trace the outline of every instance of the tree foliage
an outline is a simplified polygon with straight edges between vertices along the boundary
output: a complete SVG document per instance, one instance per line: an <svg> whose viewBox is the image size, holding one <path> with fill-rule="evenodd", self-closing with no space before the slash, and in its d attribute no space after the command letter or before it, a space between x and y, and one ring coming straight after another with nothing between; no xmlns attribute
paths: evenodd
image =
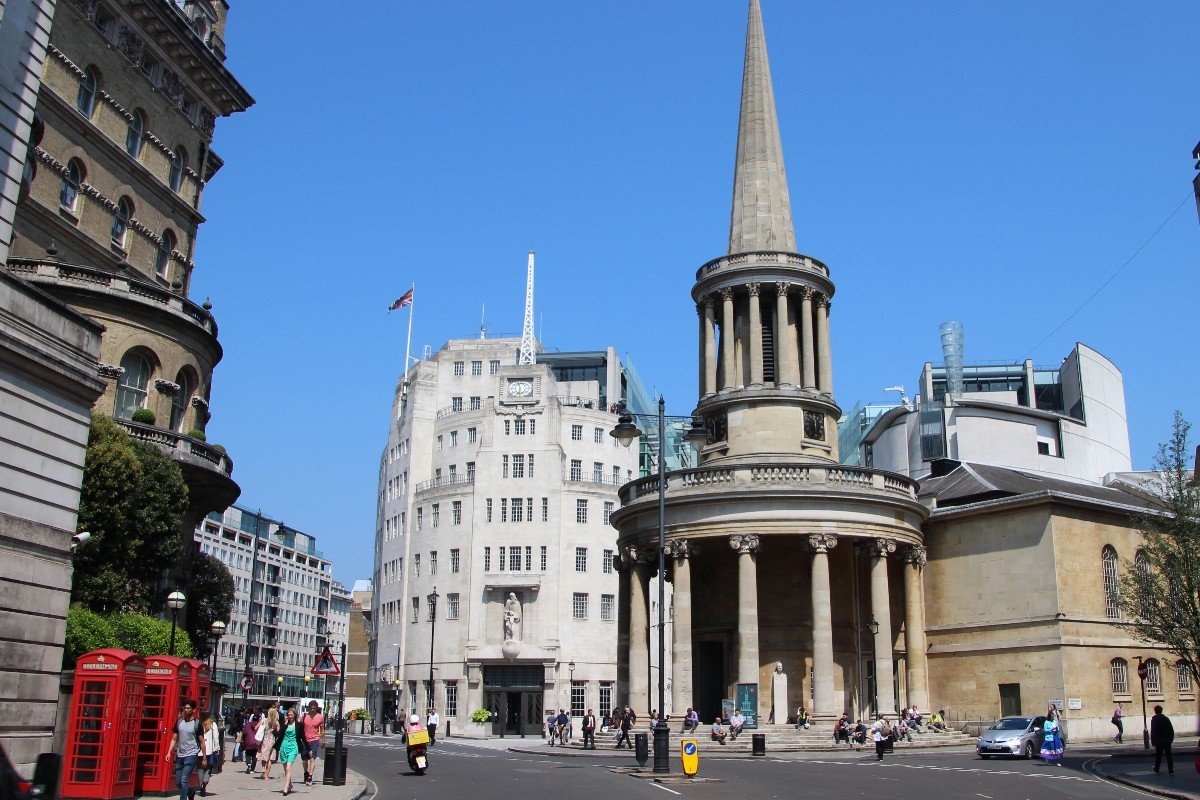
<svg viewBox="0 0 1200 800"><path fill-rule="evenodd" d="M76 549L72 600L100 613L159 610L164 602L155 589L164 572L178 563L183 546L178 527L187 508L188 491L178 464L152 446L133 441L115 422L98 413L92 418L79 511L79 531L89 531L93 536Z"/></svg>
<svg viewBox="0 0 1200 800"><path fill-rule="evenodd" d="M226 566L218 559L208 554L198 553L192 561L192 579L187 591L188 600L186 628L200 658L206 658L212 653L211 626L216 621L229 622L235 594L234 580Z"/></svg>
<svg viewBox="0 0 1200 800"><path fill-rule="evenodd" d="M169 619L165 620L139 613L125 612L112 615L107 619L121 648L143 655L161 655L170 653L172 623ZM194 650L185 630L177 625L175 639L174 656L189 658L194 656Z"/></svg>
<svg viewBox="0 0 1200 800"><path fill-rule="evenodd" d="M72 669L80 656L97 649L119 647L118 641L107 619L81 606L72 606L68 611L64 655L64 668Z"/></svg>
<svg viewBox="0 0 1200 800"><path fill-rule="evenodd" d="M1139 514L1137 525L1143 536L1143 543L1135 558L1124 563L1116 600L1125 620L1116 624L1142 641L1164 645L1195 677L1200 663L1200 492L1189 468L1190 446L1188 438L1191 425L1176 411L1171 439L1159 448L1156 464L1163 511Z"/></svg>

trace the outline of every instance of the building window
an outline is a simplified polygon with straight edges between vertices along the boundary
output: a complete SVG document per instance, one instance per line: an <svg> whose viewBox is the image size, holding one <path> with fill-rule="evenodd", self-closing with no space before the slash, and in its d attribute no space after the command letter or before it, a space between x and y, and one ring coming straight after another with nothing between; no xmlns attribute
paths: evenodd
<svg viewBox="0 0 1200 800"><path fill-rule="evenodd" d="M447 593L447 619L454 620L459 619L459 607L460 595L457 593Z"/></svg>
<svg viewBox="0 0 1200 800"><path fill-rule="evenodd" d="M621 484L620 473L620 466L613 466L612 471L612 483L614 486L618 486Z"/></svg>
<svg viewBox="0 0 1200 800"><path fill-rule="evenodd" d="M507 498L501 498L500 502L501 506L501 510L500 519L501 522L508 522L508 509Z"/></svg>
<svg viewBox="0 0 1200 800"><path fill-rule="evenodd" d="M1162 694L1160 662L1156 659L1151 658L1144 662L1147 668L1146 687L1146 691L1151 694Z"/></svg>
<svg viewBox="0 0 1200 800"><path fill-rule="evenodd" d="M186 369L177 372L175 381L179 388L172 397L172 406L170 424L170 429L177 432L183 432L185 419L192 395L196 387L196 381L191 377L191 373Z"/></svg>
<svg viewBox="0 0 1200 800"><path fill-rule="evenodd" d="M576 504L576 522L582 524L586 524L588 515L588 501L585 499L577 499Z"/></svg>
<svg viewBox="0 0 1200 800"><path fill-rule="evenodd" d="M482 376L482 361L478 360L473 360L471 363L471 376Z"/></svg>
<svg viewBox="0 0 1200 800"><path fill-rule="evenodd" d="M507 455L502 455L502 478L509 478L509 461L510 457Z"/></svg>
<svg viewBox="0 0 1200 800"><path fill-rule="evenodd" d="M614 616L615 596L610 594L603 594L601 597L601 619L604 621L614 621Z"/></svg>
<svg viewBox="0 0 1200 800"><path fill-rule="evenodd" d="M485 521L489 523L492 522L493 508L493 502L492 498L487 498L485 502Z"/></svg>
<svg viewBox="0 0 1200 800"><path fill-rule="evenodd" d="M547 569L547 560L548 550L547 546L540 546L540 571L544 573Z"/></svg>
<svg viewBox="0 0 1200 800"><path fill-rule="evenodd" d="M420 598L414 595L411 599L411 614L410 623L416 623L419 621L419 614Z"/></svg>
<svg viewBox="0 0 1200 800"><path fill-rule="evenodd" d="M599 708L601 716L607 714L613 709L612 701L613 684L610 682L601 682L599 689Z"/></svg>
<svg viewBox="0 0 1200 800"><path fill-rule="evenodd" d="M594 483L601 484L603 483L603 464L600 462L593 462L593 473L592 480Z"/></svg>
<svg viewBox="0 0 1200 800"><path fill-rule="evenodd" d="M523 454L514 454L512 457L512 478L523 478L525 474L525 458Z"/></svg>
<svg viewBox="0 0 1200 800"><path fill-rule="evenodd" d="M491 570L491 547L484 547L483 553L484 555L484 571L486 572Z"/></svg>
<svg viewBox="0 0 1200 800"><path fill-rule="evenodd" d="M92 67L88 67L85 71L81 81L77 96L77 108L86 118L91 119L95 109L99 83L97 71Z"/></svg>
<svg viewBox="0 0 1200 800"><path fill-rule="evenodd" d="M452 525L460 525L462 518L462 501L452 501Z"/></svg>
<svg viewBox="0 0 1200 800"><path fill-rule="evenodd" d="M431 517L432 527L436 528L439 526L440 516L440 504L434 503L431 507Z"/></svg>
<svg viewBox="0 0 1200 800"><path fill-rule="evenodd" d="M144 112L140 109L133 111L132 118L128 123L125 147L127 153L135 159L139 158L142 147L146 125Z"/></svg>
<svg viewBox="0 0 1200 800"><path fill-rule="evenodd" d="M417 681L409 681L409 691L410 713L417 713L418 706L417 703Z"/></svg>
<svg viewBox="0 0 1200 800"><path fill-rule="evenodd" d="M587 547L575 547L575 572L586 572L587 568Z"/></svg>
<svg viewBox="0 0 1200 800"><path fill-rule="evenodd" d="M525 566L525 571L532 571L532 546L524 546Z"/></svg>
<svg viewBox="0 0 1200 800"><path fill-rule="evenodd" d="M572 425L571 432L571 441L582 441L582 437L583 425Z"/></svg>
<svg viewBox="0 0 1200 800"><path fill-rule="evenodd" d="M473 427L468 428L468 443L477 443L477 429Z"/></svg>
<svg viewBox="0 0 1200 800"><path fill-rule="evenodd" d="M570 463L569 480L574 481L581 481L582 477L582 462L578 459L572 459Z"/></svg>
<svg viewBox="0 0 1200 800"><path fill-rule="evenodd" d="M489 360L489 374L494 375L498 374L500 364L500 360Z"/></svg>
<svg viewBox="0 0 1200 800"><path fill-rule="evenodd" d="M176 245L176 238L172 231L166 230L162 235L161 240L158 246L156 256L155 270L158 277L167 279L168 275L171 253Z"/></svg>
<svg viewBox="0 0 1200 800"><path fill-rule="evenodd" d="M111 233L112 242L119 246L124 247L130 221L133 215L133 204L129 198L124 196L119 199L114 212Z"/></svg>
<svg viewBox="0 0 1200 800"><path fill-rule="evenodd" d="M448 717L455 717L458 715L457 698L458 681L444 681L445 705L445 715ZM457 601L458 595L449 595L454 598L455 608L457 608Z"/></svg>
<svg viewBox="0 0 1200 800"><path fill-rule="evenodd" d="M610 574L614 571L614 551L606 548L603 552L603 573Z"/></svg>
<svg viewBox="0 0 1200 800"><path fill-rule="evenodd" d="M1102 549L1103 588L1105 595L1106 616L1111 619L1116 619L1120 617L1120 611L1118 599L1118 588L1117 555L1115 549L1111 546L1107 545Z"/></svg>
<svg viewBox="0 0 1200 800"><path fill-rule="evenodd" d="M459 431L455 430L450 432L450 446L455 448L458 444L458 432Z"/></svg>
<svg viewBox="0 0 1200 800"><path fill-rule="evenodd" d="M135 411L144 407L148 393L147 388L152 369L150 362L142 354L130 351L122 359L120 365L124 371L120 377L117 390L115 416L120 419L130 419Z"/></svg>
<svg viewBox="0 0 1200 800"><path fill-rule="evenodd" d="M522 502L521 498L518 497L511 500L511 522L523 522L524 518Z"/></svg>
<svg viewBox="0 0 1200 800"><path fill-rule="evenodd" d="M416 510L416 530L418 531L422 530L423 520L423 508L419 507Z"/></svg>
<svg viewBox="0 0 1200 800"><path fill-rule="evenodd" d="M438 559L438 555L437 551L431 551L429 554L429 573L431 576L437 574Z"/></svg>
<svg viewBox="0 0 1200 800"><path fill-rule="evenodd" d="M463 398L459 396L452 397L451 410L453 412L463 412Z"/></svg>
<svg viewBox="0 0 1200 800"><path fill-rule="evenodd" d="M603 525L609 525L611 516L614 509L614 504L611 502L605 502L603 505Z"/></svg>
<svg viewBox="0 0 1200 800"><path fill-rule="evenodd" d="M603 444L603 428L597 427L594 430L594 442L598 444Z"/></svg>
<svg viewBox="0 0 1200 800"><path fill-rule="evenodd" d="M469 396L469 410L481 410L481 396Z"/></svg>
<svg viewBox="0 0 1200 800"><path fill-rule="evenodd" d="M171 189L176 192L179 192L182 186L182 182L186 160L186 153L183 147L177 146L171 158L169 171L168 182Z"/></svg>
<svg viewBox="0 0 1200 800"><path fill-rule="evenodd" d="M587 619L588 609L588 593L577 593L572 594L573 602L573 618L582 620Z"/></svg>
<svg viewBox="0 0 1200 800"><path fill-rule="evenodd" d="M572 681L571 687L570 714L573 717L583 717L586 713L586 682L580 681Z"/></svg>
<svg viewBox="0 0 1200 800"><path fill-rule="evenodd" d="M536 419L529 419L529 435L536 435Z"/></svg>
<svg viewBox="0 0 1200 800"><path fill-rule="evenodd" d="M421 558L420 554L414 554L413 559L414 577L420 577L421 573Z"/></svg>
<svg viewBox="0 0 1200 800"><path fill-rule="evenodd" d="M541 521L546 522L548 521L548 498L544 496L541 500Z"/></svg>
<svg viewBox="0 0 1200 800"><path fill-rule="evenodd" d="M453 372L454 376L458 377L464 375L464 362L460 361L453 362Z"/></svg>
<svg viewBox="0 0 1200 800"><path fill-rule="evenodd" d="M439 453L443 450L443 436L439 434L436 438L436 449Z"/></svg>
<svg viewBox="0 0 1200 800"><path fill-rule="evenodd" d="M457 547L450 550L450 569L451 573L458 573L460 570L460 551Z"/></svg>
<svg viewBox="0 0 1200 800"><path fill-rule="evenodd" d="M504 435L507 436L511 435L512 428L511 421L506 419L504 422Z"/></svg>
<svg viewBox="0 0 1200 800"><path fill-rule="evenodd" d="M71 211L75 210L81 184L86 174L81 162L76 159L71 159L68 163L65 175L62 180L60 191L60 204Z"/></svg>
<svg viewBox="0 0 1200 800"><path fill-rule="evenodd" d="M1184 661L1178 660L1175 665L1177 680L1177 690L1180 695L1189 695L1193 693L1190 669Z"/></svg>
<svg viewBox="0 0 1200 800"><path fill-rule="evenodd" d="M1136 586L1149 586L1149 576L1150 566L1148 556L1144 550L1139 549L1135 556L1135 571L1137 579ZM1139 591L1138 600L1138 612L1140 617L1147 618L1153 609L1153 597L1144 592Z"/></svg>

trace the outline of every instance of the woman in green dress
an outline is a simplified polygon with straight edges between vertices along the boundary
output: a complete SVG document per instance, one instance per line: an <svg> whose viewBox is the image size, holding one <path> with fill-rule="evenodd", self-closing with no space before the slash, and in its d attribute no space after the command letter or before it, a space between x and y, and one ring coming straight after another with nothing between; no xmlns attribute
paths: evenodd
<svg viewBox="0 0 1200 800"><path fill-rule="evenodd" d="M291 770L293 762L298 758L300 750L300 736L295 708L288 708L284 723L278 735L275 747L279 750L279 761L283 764L284 774L284 782L283 795L288 795L292 790Z"/></svg>

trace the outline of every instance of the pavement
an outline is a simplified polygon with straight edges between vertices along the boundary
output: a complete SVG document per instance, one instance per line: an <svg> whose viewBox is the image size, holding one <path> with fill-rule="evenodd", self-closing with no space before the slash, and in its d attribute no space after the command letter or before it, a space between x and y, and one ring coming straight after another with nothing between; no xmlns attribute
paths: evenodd
<svg viewBox="0 0 1200 800"><path fill-rule="evenodd" d="M1085 764L1085 769L1109 780L1156 795L1183 800L1200 800L1200 753L1195 749L1174 750L1175 774L1170 775L1164 762L1158 773L1154 773L1154 754L1138 745L1132 749L1129 745L1095 748L1099 751L1111 751Z"/></svg>

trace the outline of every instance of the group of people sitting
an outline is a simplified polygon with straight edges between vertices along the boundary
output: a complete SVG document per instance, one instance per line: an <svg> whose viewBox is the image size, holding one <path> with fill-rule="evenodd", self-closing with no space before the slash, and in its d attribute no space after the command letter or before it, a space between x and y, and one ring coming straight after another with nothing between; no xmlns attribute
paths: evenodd
<svg viewBox="0 0 1200 800"><path fill-rule="evenodd" d="M737 736L741 734L745 725L745 718L739 710L735 708L729 718L728 729L723 723L722 718L718 717L714 720L711 730L711 739L724 745L727 739L731 741L736 741Z"/></svg>
<svg viewBox="0 0 1200 800"><path fill-rule="evenodd" d="M870 725L857 718L853 723L845 712L834 724L834 743L845 743L851 746L864 746L873 727L879 727L882 721L886 721L890 730L891 741L911 741L913 733L921 734L930 731L945 732L947 729L942 710L932 714L926 719L915 706L901 710L894 723L885 715Z"/></svg>

